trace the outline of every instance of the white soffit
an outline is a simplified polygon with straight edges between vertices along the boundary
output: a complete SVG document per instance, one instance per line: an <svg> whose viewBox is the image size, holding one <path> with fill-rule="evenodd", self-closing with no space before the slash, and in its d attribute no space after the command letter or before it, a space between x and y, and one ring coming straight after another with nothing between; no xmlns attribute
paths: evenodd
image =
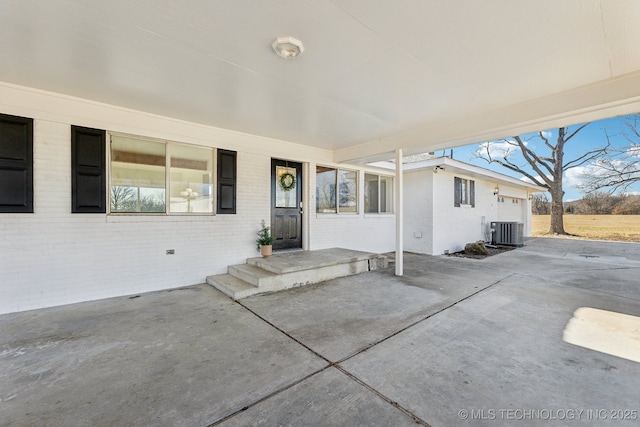
<svg viewBox="0 0 640 427"><path fill-rule="evenodd" d="M98 2L21 0L0 2L0 81L52 91L218 127L334 150L337 161L355 161L406 147L408 153L480 141L489 138L640 110L640 2L636 0L430 0L343 0L253 1L195 0L187 3L168 0L105 0ZM304 43L305 52L294 60L279 58L270 46L275 37L292 36Z"/></svg>

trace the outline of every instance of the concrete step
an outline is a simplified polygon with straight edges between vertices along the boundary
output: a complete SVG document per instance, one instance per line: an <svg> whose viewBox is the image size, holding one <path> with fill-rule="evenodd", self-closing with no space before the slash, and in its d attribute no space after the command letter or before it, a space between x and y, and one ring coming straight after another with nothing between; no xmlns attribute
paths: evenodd
<svg viewBox="0 0 640 427"><path fill-rule="evenodd" d="M387 258L382 255L337 248L317 251L304 251L280 253L267 258L249 258L246 264L228 266L228 274L224 274L207 277L207 282L235 300L259 293L273 292L316 283L386 267L388 266Z"/></svg>
<svg viewBox="0 0 640 427"><path fill-rule="evenodd" d="M228 274L249 283L254 286L259 287L270 286L277 281L279 274L271 272L253 265L243 264L238 265L233 265L228 267Z"/></svg>
<svg viewBox="0 0 640 427"><path fill-rule="evenodd" d="M241 299L259 293L259 288L228 274L211 275L207 277L206 282L234 300Z"/></svg>
<svg viewBox="0 0 640 427"><path fill-rule="evenodd" d="M373 261L372 269L386 267L385 261L386 257L376 254L340 248L331 248L331 249L277 253L272 256L267 258L259 257L247 259L247 264L256 266L268 271L278 274L285 274L305 270L315 269L343 264L356 263L360 261Z"/></svg>

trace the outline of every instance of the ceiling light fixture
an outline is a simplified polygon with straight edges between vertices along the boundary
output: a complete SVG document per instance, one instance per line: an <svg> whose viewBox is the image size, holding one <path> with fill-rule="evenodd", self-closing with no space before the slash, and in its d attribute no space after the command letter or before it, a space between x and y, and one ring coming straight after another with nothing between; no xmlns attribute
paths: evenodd
<svg viewBox="0 0 640 427"><path fill-rule="evenodd" d="M283 58L290 59L298 57L304 50L304 47L301 41L295 38L290 36L284 37L278 37L273 41L272 46L277 55Z"/></svg>

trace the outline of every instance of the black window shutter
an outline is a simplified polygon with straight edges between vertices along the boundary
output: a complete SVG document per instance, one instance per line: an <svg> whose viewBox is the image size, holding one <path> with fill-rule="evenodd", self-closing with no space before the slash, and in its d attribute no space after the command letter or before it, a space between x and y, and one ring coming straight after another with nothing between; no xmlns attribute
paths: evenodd
<svg viewBox="0 0 640 427"><path fill-rule="evenodd" d="M0 114L0 213L33 213L33 119Z"/></svg>
<svg viewBox="0 0 640 427"><path fill-rule="evenodd" d="M106 213L106 140L105 131L101 130L72 126L71 131L72 171L72 213Z"/></svg>
<svg viewBox="0 0 640 427"><path fill-rule="evenodd" d="M461 178L455 177L454 178L454 205L455 207L459 207L461 203L461 198L462 198L461 194L462 186Z"/></svg>
<svg viewBox="0 0 640 427"><path fill-rule="evenodd" d="M475 182L474 180L470 180L469 183L469 191L470 203L472 207L475 207Z"/></svg>
<svg viewBox="0 0 640 427"><path fill-rule="evenodd" d="M236 214L236 204L237 154L235 151L223 150L218 150L217 155L217 214Z"/></svg>

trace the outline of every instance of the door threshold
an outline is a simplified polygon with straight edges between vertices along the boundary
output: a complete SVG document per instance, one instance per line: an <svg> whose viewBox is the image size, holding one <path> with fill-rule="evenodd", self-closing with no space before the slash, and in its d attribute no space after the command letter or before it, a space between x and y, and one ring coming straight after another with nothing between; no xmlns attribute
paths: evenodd
<svg viewBox="0 0 640 427"><path fill-rule="evenodd" d="M286 248L282 249L274 249L273 252L274 254L278 253L282 253L295 252L304 251L304 249L300 248Z"/></svg>

